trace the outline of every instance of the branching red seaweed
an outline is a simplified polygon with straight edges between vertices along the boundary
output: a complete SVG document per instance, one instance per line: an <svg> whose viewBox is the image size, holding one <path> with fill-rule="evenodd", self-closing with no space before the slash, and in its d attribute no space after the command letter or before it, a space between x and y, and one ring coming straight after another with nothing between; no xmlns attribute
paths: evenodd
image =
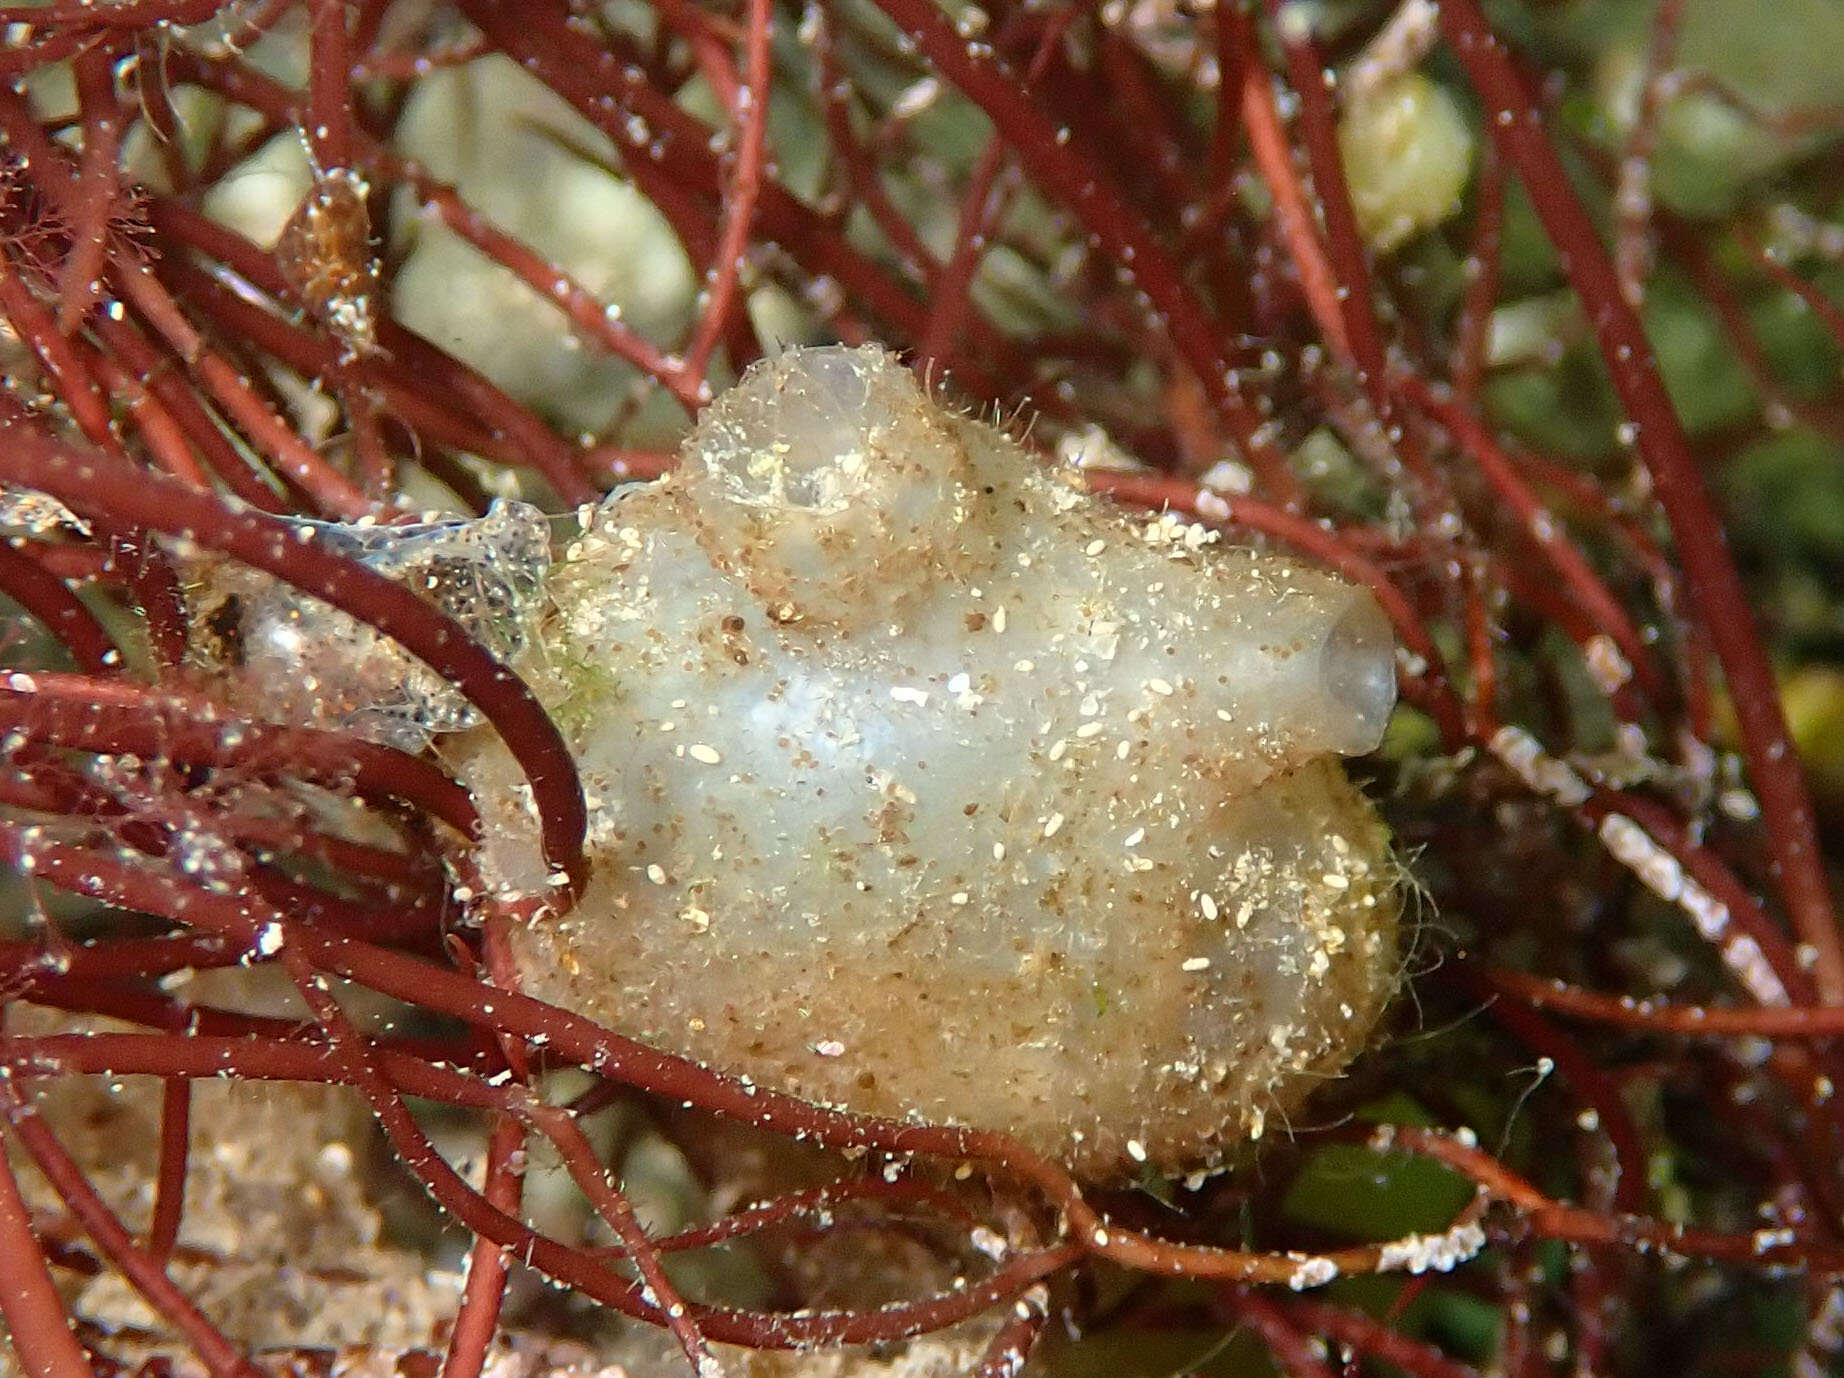
<svg viewBox="0 0 1844 1378"><path fill-rule="evenodd" d="M0 9L0 740L0 851L11 871L0 937L0 1310L20 1369L54 1378L129 1368L247 1378L336 1347L207 1303L211 1146L246 1154L219 1083L325 1086L366 1106L428 1219L377 1244L424 1282L463 1270L388 1365L474 1378L511 1353L534 1375L567 1367L566 1330L609 1364L649 1325L671 1332L675 1366L722 1372L733 1350L937 1344L980 1376L1059 1371L1061 1353L1142 1330L1184 1340L1200 1370L1231 1348L1293 1375L1643 1372L1626 1336L1678 1324L1688 1373L1731 1371L1762 1358L1826 1372L1844 1344L1844 950L1823 841L1837 787L1802 775L1774 623L1724 525L1732 457L1794 437L1835 458L1844 404L1836 111L1817 101L1778 111L1722 74L1679 68L1690 10L1668 0L1632 36L1637 106L1612 143L1571 113L1593 84L1544 23L1509 45L1473 0L1343 5L781 1L56 0ZM697 409L781 340L885 341L963 403L1015 418L1031 444L1077 462L1089 489L1311 558L1372 589L1396 632L1404 709L1371 773L1432 915L1410 977L1421 1011L1244 1170L1115 1192L1079 1181L1001 1132L853 1116L675 1057L521 992L507 933L578 894L590 815L565 739L532 692L461 620L322 539L323 521L382 527L515 495L560 514L663 467ZM506 743L528 782L553 882L541 905L492 894L472 861L480 813L440 758L231 706L199 647L198 560L261 572L370 629L453 688ZM1475 162L1466 192L1399 242L1378 236L1354 127L1364 102L1409 76L1440 88ZM1707 99L1793 150L1720 216L1671 205L1672 102ZM1715 348L1752 401L1708 422L1676 374L1661 312L1686 295L1719 327ZM144 1177L128 1192L58 1099L103 1082L146 1092ZM1567 363L1608 433L1596 447L1516 399ZM1763 317L1773 302L1803 311L1824 369L1793 367ZM139 1298L131 1315L97 1309L102 1276ZM695 1208L661 1207L663 1160ZM1771 1297L1779 1322L1743 1325L1746 1298Z"/></svg>

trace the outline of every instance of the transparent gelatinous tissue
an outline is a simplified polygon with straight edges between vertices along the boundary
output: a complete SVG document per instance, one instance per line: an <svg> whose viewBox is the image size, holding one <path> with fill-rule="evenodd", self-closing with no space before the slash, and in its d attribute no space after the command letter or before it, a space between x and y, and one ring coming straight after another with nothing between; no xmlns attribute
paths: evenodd
<svg viewBox="0 0 1844 1378"><path fill-rule="evenodd" d="M69 531L87 534L90 526L57 500L34 490L17 488L0 484L0 536L41 536L55 532Z"/></svg>
<svg viewBox="0 0 1844 1378"><path fill-rule="evenodd" d="M435 735L474 727L480 717L454 687L399 646L361 621L264 573L239 564L211 560L191 568L188 594L194 651L222 680L223 696L233 708L259 719L340 730L411 752L421 751ZM297 522L309 539L413 590L459 621L477 641L504 661L526 651L551 561L547 521L539 510L521 502L498 501L482 517L401 526Z"/></svg>
<svg viewBox="0 0 1844 1378"><path fill-rule="evenodd" d="M592 881L570 913L543 915L513 940L524 987L643 1040L802 1097L870 1113L1003 1129L1088 1176L1206 1168L1290 1110L1359 1051L1396 984L1398 895L1385 829L1336 759L1375 748L1395 699L1393 636L1369 593L1301 562L1224 545L1195 524L1124 514L1043 469L998 429L941 409L879 348L795 350L754 369L700 418L673 476L611 497L553 570L535 648L519 665L567 732L591 809ZM487 818L481 864L499 886L545 894L547 874L517 767L483 730L444 746Z"/></svg>

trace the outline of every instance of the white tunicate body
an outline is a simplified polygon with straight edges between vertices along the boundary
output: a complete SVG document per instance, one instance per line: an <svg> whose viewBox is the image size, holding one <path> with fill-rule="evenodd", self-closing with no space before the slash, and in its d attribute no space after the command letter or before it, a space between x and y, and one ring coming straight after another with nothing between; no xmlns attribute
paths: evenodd
<svg viewBox="0 0 1844 1378"><path fill-rule="evenodd" d="M706 414L675 477L613 496L551 574L552 606L524 669L566 729L591 801L593 879L573 911L537 921L514 941L525 987L639 1038L802 1096L863 1111L1004 1129L1091 1175L1209 1163L1354 1055L1394 985L1396 900L1384 830L1334 758L1374 747L1393 703L1392 638L1370 595L1299 562L1218 546L1200 529L1165 519L1132 521L1045 472L996 429L940 411L881 350L810 350L757 369ZM482 733L462 747L461 767L488 817L483 864L502 886L542 891L545 873L510 759Z"/></svg>

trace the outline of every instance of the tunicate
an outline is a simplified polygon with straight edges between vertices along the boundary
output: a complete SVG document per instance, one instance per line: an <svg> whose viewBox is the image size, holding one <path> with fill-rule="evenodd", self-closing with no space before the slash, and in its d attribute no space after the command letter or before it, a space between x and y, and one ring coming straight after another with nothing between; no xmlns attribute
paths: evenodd
<svg viewBox="0 0 1844 1378"><path fill-rule="evenodd" d="M513 942L524 988L643 1040L792 1094L869 1113L1004 1129L1089 1177L1212 1166L1359 1052L1396 983L1398 894L1384 826L1336 759L1375 748L1394 702L1393 637L1369 593L1299 561L1225 546L1196 524L1122 514L1036 463L997 427L941 409L890 355L870 347L794 350L756 368L704 413L671 477L613 494L549 574L548 607L519 666L565 729L589 795L593 877L573 909L539 915ZM547 878L519 769L484 729L445 748L486 814L483 873L502 888L545 894Z"/></svg>
<svg viewBox="0 0 1844 1378"><path fill-rule="evenodd" d="M187 565L194 656L217 678L222 696L237 710L273 721L340 730L412 752L424 748L435 733L458 731L480 720L459 691L390 640L351 616L258 570L220 560L192 560ZM544 516L528 504L500 501L482 518L399 525L367 525L296 521L297 533L405 585L459 621L477 640L502 658L515 657L524 647L550 561L549 535Z"/></svg>

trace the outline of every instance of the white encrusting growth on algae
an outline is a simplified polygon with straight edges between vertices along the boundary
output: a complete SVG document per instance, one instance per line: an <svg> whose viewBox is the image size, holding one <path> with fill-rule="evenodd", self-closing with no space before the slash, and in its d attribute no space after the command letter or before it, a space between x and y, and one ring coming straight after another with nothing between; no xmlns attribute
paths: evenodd
<svg viewBox="0 0 1844 1378"><path fill-rule="evenodd" d="M804 1097L868 1112L1005 1129L1089 1176L1208 1166L1356 1054L1395 984L1397 899L1384 829L1335 759L1375 747L1394 700L1392 636L1369 594L1302 563L1217 545L1209 532L1167 518L1129 519L1039 467L993 426L943 411L879 348L794 350L756 368L705 413L669 478L616 492L549 573L549 605L519 665L569 735L591 803L593 879L573 911L537 920L514 944L526 988L655 1044ZM517 768L484 729L445 745L486 812L485 874L499 885L542 894L546 878Z"/></svg>

